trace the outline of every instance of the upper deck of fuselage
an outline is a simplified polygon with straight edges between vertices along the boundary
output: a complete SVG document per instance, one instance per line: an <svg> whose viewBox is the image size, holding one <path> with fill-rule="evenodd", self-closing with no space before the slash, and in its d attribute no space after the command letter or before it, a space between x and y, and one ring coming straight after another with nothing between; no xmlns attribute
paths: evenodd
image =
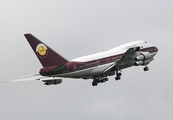
<svg viewBox="0 0 173 120"><path fill-rule="evenodd" d="M140 41L131 42L126 44L124 44L120 46L114 48L104 52L100 52L98 53L85 56L81 57L71 60L71 61L78 62L86 62L99 59L112 56L116 55L123 54L130 48L136 47L140 46L140 47L142 46L144 48L152 46L152 45L149 44L144 41L140 40Z"/></svg>

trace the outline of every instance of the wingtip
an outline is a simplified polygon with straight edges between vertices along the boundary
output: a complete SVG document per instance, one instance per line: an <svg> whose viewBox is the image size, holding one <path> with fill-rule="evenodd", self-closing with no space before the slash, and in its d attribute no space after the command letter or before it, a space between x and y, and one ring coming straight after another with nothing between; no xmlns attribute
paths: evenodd
<svg viewBox="0 0 173 120"><path fill-rule="evenodd" d="M25 33L24 36L33 35L30 33Z"/></svg>
<svg viewBox="0 0 173 120"><path fill-rule="evenodd" d="M0 83L7 83L11 81L9 81L3 81Z"/></svg>

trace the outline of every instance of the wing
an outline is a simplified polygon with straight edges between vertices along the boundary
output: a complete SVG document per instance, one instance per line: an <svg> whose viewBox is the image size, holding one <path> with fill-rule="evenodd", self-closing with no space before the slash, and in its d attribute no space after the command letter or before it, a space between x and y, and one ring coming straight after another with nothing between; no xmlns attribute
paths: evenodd
<svg viewBox="0 0 173 120"><path fill-rule="evenodd" d="M15 82L24 81L28 81L37 80L41 78L41 75L37 74L30 74L32 75L27 75L21 76L14 78L10 79L12 80L3 81L2 83L11 82Z"/></svg>
<svg viewBox="0 0 173 120"><path fill-rule="evenodd" d="M134 63L134 59L136 55L136 52L140 50L140 47L132 47L134 48L129 48L123 55L121 59L118 61L117 61L104 70L103 74L107 74L111 72L116 70L120 70L127 67L132 66Z"/></svg>
<svg viewBox="0 0 173 120"><path fill-rule="evenodd" d="M27 75L19 77L16 78L8 81L4 81L1 83L13 82L28 81L39 80L45 82L45 85L50 85L55 84L53 85L58 84L60 84L62 81L62 79L58 77L52 77L46 76L42 76L39 74L34 74L30 75Z"/></svg>

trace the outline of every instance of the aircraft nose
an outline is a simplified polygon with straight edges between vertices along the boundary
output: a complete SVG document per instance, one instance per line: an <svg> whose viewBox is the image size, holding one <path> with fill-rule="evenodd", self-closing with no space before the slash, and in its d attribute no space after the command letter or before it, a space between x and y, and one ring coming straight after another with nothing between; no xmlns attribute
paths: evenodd
<svg viewBox="0 0 173 120"><path fill-rule="evenodd" d="M154 49L156 49L153 51L158 52L158 49L155 45Z"/></svg>
<svg viewBox="0 0 173 120"><path fill-rule="evenodd" d="M155 45L153 51L154 52L154 56L157 54L158 50L158 49Z"/></svg>

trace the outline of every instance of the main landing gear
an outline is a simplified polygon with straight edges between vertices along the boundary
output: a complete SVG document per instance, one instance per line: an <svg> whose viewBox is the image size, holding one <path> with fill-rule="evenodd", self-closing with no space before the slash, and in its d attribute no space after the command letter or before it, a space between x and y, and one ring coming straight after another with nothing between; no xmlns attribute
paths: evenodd
<svg viewBox="0 0 173 120"><path fill-rule="evenodd" d="M109 80L108 79L106 76L105 78L99 77L95 77L93 80L92 84L93 86L97 86L99 82L100 83L103 83ZM117 70L116 71L116 75L115 80L117 80L117 81L121 79L122 73ZM145 71L149 71L149 67L146 66L142 69Z"/></svg>
<svg viewBox="0 0 173 120"><path fill-rule="evenodd" d="M122 75L122 73L120 71L119 73L117 69L116 74L115 80L120 80Z"/></svg>
<svg viewBox="0 0 173 120"><path fill-rule="evenodd" d="M109 78L102 78L100 79L97 77L93 79L92 86L97 86L99 82L100 83L103 83L109 80L107 79Z"/></svg>

